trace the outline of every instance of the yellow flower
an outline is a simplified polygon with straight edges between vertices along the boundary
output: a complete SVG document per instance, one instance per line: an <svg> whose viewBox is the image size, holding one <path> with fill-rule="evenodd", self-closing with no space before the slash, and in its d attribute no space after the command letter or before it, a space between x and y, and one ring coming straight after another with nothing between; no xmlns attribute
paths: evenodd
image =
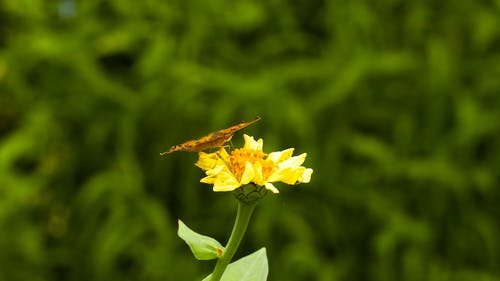
<svg viewBox="0 0 500 281"><path fill-rule="evenodd" d="M287 184L309 183L313 169L301 166L306 157L306 153L292 157L293 152L293 148L267 154L262 151L263 140L259 138L256 142L252 136L244 135L245 145L241 148L232 150L230 154L223 148L216 152L212 153L199 152L199 160L194 164L206 172L206 176L200 181L209 184L213 184L213 191L232 191L244 185L251 183L260 186L265 186L265 188L275 193L279 192L277 188L271 183L276 182L283 182Z"/></svg>

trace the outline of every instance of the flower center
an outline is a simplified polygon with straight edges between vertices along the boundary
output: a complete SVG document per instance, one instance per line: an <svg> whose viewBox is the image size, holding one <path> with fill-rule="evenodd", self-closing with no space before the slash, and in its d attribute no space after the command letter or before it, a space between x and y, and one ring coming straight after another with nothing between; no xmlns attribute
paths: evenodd
<svg viewBox="0 0 500 281"><path fill-rule="evenodd" d="M253 165L257 162L260 162L262 166L262 172L265 179L271 174L275 167L275 165L273 161L263 158L267 155L261 151L256 150L252 149L239 148L232 151L229 157L229 167L232 173L236 176L238 180L241 180L242 175L245 170L246 161Z"/></svg>

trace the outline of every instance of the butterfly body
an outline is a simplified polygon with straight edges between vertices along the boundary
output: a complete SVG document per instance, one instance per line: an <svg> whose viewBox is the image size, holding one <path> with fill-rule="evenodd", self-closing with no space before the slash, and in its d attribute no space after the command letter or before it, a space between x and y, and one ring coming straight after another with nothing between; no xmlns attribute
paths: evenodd
<svg viewBox="0 0 500 281"><path fill-rule="evenodd" d="M181 144L172 146L170 149L159 154L162 155L178 151L195 152L199 152L211 148L220 147L227 142L231 140L232 136L238 131L260 120L260 117L256 117L254 120L247 122L243 122L225 129L220 130L209 134L198 139L192 140L187 141Z"/></svg>

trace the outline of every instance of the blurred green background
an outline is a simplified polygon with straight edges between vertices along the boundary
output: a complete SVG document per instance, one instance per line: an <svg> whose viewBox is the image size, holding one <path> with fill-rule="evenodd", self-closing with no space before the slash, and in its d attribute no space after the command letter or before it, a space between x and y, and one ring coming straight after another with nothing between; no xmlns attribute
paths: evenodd
<svg viewBox="0 0 500 281"><path fill-rule="evenodd" d="M236 202L230 193L212 193L211 186L198 183L204 173L193 165L197 154L176 153L160 158L159 153L172 145L261 115L263 119L243 132L263 139L266 152L295 147L297 153L309 153L305 165L314 169L311 183L292 188L279 184L280 195L270 194L259 204L237 258L266 246L270 263L270 280L500 280L499 171L500 159L500 1L283 1L208 1L0 0L0 280L201 280L215 266L213 261L197 262L176 234L178 217L195 230L226 243L235 216ZM234 138L233 145L242 145L241 131Z"/></svg>

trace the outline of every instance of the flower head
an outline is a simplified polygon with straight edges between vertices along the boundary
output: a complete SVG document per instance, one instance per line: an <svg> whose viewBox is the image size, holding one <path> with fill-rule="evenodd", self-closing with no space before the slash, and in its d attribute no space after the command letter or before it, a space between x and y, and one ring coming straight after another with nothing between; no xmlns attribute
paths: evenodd
<svg viewBox="0 0 500 281"><path fill-rule="evenodd" d="M252 136L244 135L245 145L241 148L235 149L228 153L225 148L220 148L218 152L210 153L199 152L199 160L194 164L206 172L206 176L200 181L204 183L213 184L213 191L232 191L242 186L252 183L257 186L263 186L267 189L275 193L279 192L277 188L271 183L275 182L283 182L287 184L292 184L305 183L309 182L313 171L312 169L301 166L307 156L306 152L297 156L292 156L294 148L292 148L277 152L273 152L269 154L264 153L262 149L263 145L263 140L259 138L256 142Z"/></svg>

